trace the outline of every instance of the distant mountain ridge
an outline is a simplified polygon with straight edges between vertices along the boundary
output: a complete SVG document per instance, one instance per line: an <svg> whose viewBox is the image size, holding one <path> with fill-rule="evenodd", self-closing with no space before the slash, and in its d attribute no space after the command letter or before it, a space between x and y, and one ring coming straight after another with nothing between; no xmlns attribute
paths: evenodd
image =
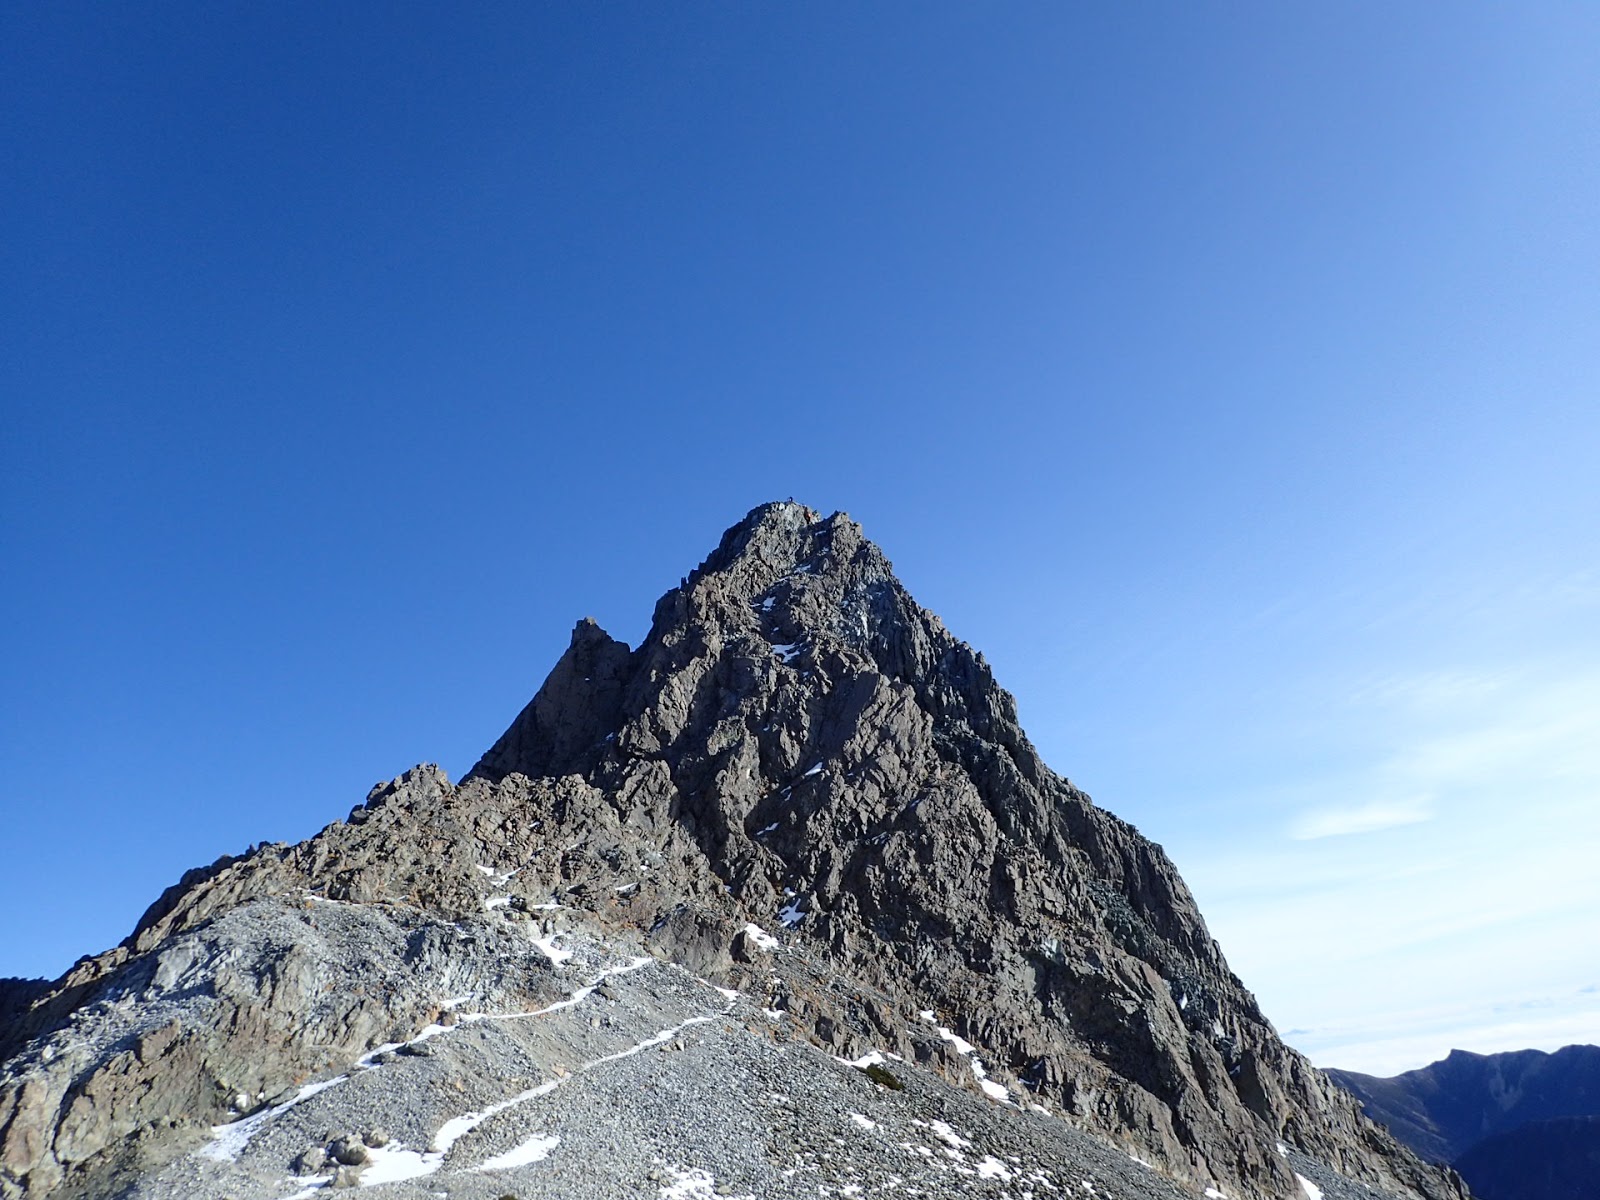
<svg viewBox="0 0 1600 1200"><path fill-rule="evenodd" d="M1388 1079L1334 1069L1327 1073L1360 1099L1366 1111L1426 1160L1454 1165L1483 1200L1589 1200L1600 1195L1600 1045L1570 1045L1553 1053L1531 1050L1485 1055L1455 1050L1443 1060Z"/></svg>
<svg viewBox="0 0 1600 1200"><path fill-rule="evenodd" d="M1445 1059L1388 1079L1335 1069L1326 1072L1361 1100L1368 1114L1385 1125L1425 1159L1443 1163L1453 1162L1479 1141L1535 1121L1561 1117L1600 1115L1600 1046L1572 1045L1551 1053L1529 1050L1483 1055L1455 1049Z"/></svg>

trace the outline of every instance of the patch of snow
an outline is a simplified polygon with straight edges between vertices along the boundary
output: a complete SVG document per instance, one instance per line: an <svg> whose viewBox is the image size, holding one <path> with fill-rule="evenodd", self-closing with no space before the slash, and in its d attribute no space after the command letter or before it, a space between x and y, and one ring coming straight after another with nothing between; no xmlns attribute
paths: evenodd
<svg viewBox="0 0 1600 1200"><path fill-rule="evenodd" d="M446 1121L431 1139L429 1152L426 1156L434 1165L429 1170L436 1169L438 1164L460 1138L480 1125L494 1115L553 1092L566 1080L561 1077L547 1081L507 1099L493 1104L482 1110L466 1113Z"/></svg>
<svg viewBox="0 0 1600 1200"><path fill-rule="evenodd" d="M406 1148L402 1145L394 1145L369 1150L368 1165L363 1169L359 1177L360 1185L365 1187L423 1177L437 1171L442 1155L435 1156L427 1155Z"/></svg>
<svg viewBox="0 0 1600 1200"><path fill-rule="evenodd" d="M925 1021L931 1024L935 1024L936 1031L943 1040L951 1043L958 1052L964 1055L971 1055L975 1053L975 1047L947 1027L936 1024L934 1013L930 1010L924 1010L918 1014Z"/></svg>
<svg viewBox="0 0 1600 1200"><path fill-rule="evenodd" d="M1015 1174L1006 1164L991 1155L987 1155L977 1165L976 1169L979 1178L995 1178L1008 1182Z"/></svg>
<svg viewBox="0 0 1600 1200"><path fill-rule="evenodd" d="M431 1175L439 1169L455 1142L495 1114L553 1091L565 1081L559 1077L481 1110L460 1115L445 1122L433 1136L428 1150L420 1152L398 1143L386 1147L369 1150L369 1164L361 1173L359 1180L362 1187L402 1181ZM476 1169L482 1170L519 1165L544 1158L559 1140L555 1138L535 1157L501 1162L521 1153L533 1153L533 1143L524 1143L506 1154L486 1162Z"/></svg>
<svg viewBox="0 0 1600 1200"><path fill-rule="evenodd" d="M504 896L493 896L489 897L484 900L484 906L486 910L492 910L509 905L511 902L511 898L508 894Z"/></svg>
<svg viewBox="0 0 1600 1200"><path fill-rule="evenodd" d="M760 608L763 613L770 613L775 603L775 597L767 596L760 602Z"/></svg>
<svg viewBox="0 0 1600 1200"><path fill-rule="evenodd" d="M481 872L486 876L490 877L494 877L497 873L493 867L482 864L475 864L477 870Z"/></svg>
<svg viewBox="0 0 1600 1200"><path fill-rule="evenodd" d="M493 1021L535 1018L576 1006L589 997L600 983L610 977L638 970L654 961L650 956L640 956L601 971L592 982L575 990L566 997L537 1010L505 1013L462 1013L457 1025L449 1026L433 1023L425 1027L407 1043L387 1043L372 1050L357 1060L355 1067L373 1067L375 1058L386 1052L398 1050L404 1046L420 1043L476 1021ZM458 1000L447 1001L445 1007L449 1008L472 998L465 997ZM558 954L570 956L572 952L557 949Z"/></svg>
<svg viewBox="0 0 1600 1200"><path fill-rule="evenodd" d="M835 1060L844 1065L860 1069L873 1065L881 1064L886 1061L884 1054L876 1049L856 1059L850 1060L835 1055Z"/></svg>
<svg viewBox="0 0 1600 1200"><path fill-rule="evenodd" d="M789 643L787 644L773 644L771 649L786 665L792 662L800 653L798 643Z"/></svg>
<svg viewBox="0 0 1600 1200"><path fill-rule="evenodd" d="M1296 1177L1309 1200L1322 1200L1323 1194L1320 1188L1314 1183L1301 1174L1296 1173Z"/></svg>
<svg viewBox="0 0 1600 1200"><path fill-rule="evenodd" d="M877 1128L877 1123L863 1114L852 1111L847 1113L854 1123L864 1130L871 1130Z"/></svg>
<svg viewBox="0 0 1600 1200"><path fill-rule="evenodd" d="M966 1056L982 1091L992 1099L1008 1105L1014 1105L1008 1089L1003 1085L989 1078L988 1073L974 1046L947 1027L937 1024L932 1010L921 1010L919 1017L934 1026L941 1039L950 1043L960 1053Z"/></svg>
<svg viewBox="0 0 1600 1200"><path fill-rule="evenodd" d="M559 969L574 956L574 952L558 947L555 940L558 934L551 934L543 938L534 940L533 944L549 959L553 966Z"/></svg>
<svg viewBox="0 0 1600 1200"><path fill-rule="evenodd" d="M597 985L589 984L576 990L563 1000L554 1002L542 1009L528 1015L539 1016L573 1007L581 1003L594 993Z"/></svg>
<svg viewBox="0 0 1600 1200"><path fill-rule="evenodd" d="M1212 1187L1207 1187L1204 1191L1205 1200L1227 1200L1224 1192L1219 1189Z"/></svg>
<svg viewBox="0 0 1600 1200"><path fill-rule="evenodd" d="M772 1021L781 1021L785 1014L782 1010L769 1008L763 1010L764 1014Z"/></svg>
<svg viewBox="0 0 1600 1200"><path fill-rule="evenodd" d="M1129 1157L1131 1161L1148 1169L1155 1170L1154 1165L1136 1154L1129 1152Z"/></svg>
<svg viewBox="0 0 1600 1200"><path fill-rule="evenodd" d="M691 1170L679 1168L669 1170L676 1178L659 1189L659 1195L667 1200L708 1200L715 1196L714 1186L716 1181L708 1172L698 1169Z"/></svg>
<svg viewBox="0 0 1600 1200"><path fill-rule="evenodd" d="M380 1056L386 1053L391 1053L401 1048L405 1043L391 1042L380 1045L359 1058L354 1065L357 1068L371 1068L376 1065L375 1060Z"/></svg>
<svg viewBox="0 0 1600 1200"><path fill-rule="evenodd" d="M714 1177L709 1172L696 1168L668 1167L666 1173L674 1177L672 1182L664 1184L659 1188L659 1196L665 1200L716 1200L719 1195ZM745 1194L735 1200L756 1200L752 1195Z"/></svg>
<svg viewBox="0 0 1600 1200"><path fill-rule="evenodd" d="M1279 1155L1286 1158L1288 1154L1288 1147L1281 1141L1276 1142L1276 1150Z"/></svg>
<svg viewBox="0 0 1600 1200"><path fill-rule="evenodd" d="M507 1152L487 1159L478 1167L478 1171L490 1171L514 1168L544 1160L561 1141L560 1137L555 1135L536 1135Z"/></svg>
<svg viewBox="0 0 1600 1200"><path fill-rule="evenodd" d="M823 769L823 764L819 761L800 776L803 778L815 776L821 773Z"/></svg>
<svg viewBox="0 0 1600 1200"><path fill-rule="evenodd" d="M268 1121L313 1096L346 1080L349 1076L341 1075L331 1079L303 1086L295 1096L281 1104L229 1124L212 1127L213 1140L197 1152L200 1156L217 1161L236 1161L254 1136Z"/></svg>
<svg viewBox="0 0 1600 1200"><path fill-rule="evenodd" d="M796 927L806 914L799 906L801 898L797 897L779 911L778 918L785 927L790 928Z"/></svg>
<svg viewBox="0 0 1600 1200"><path fill-rule="evenodd" d="M630 973L650 965L654 960L651 956L646 955L635 957L621 965L607 969L602 974L599 981L612 976Z"/></svg>
<svg viewBox="0 0 1600 1200"><path fill-rule="evenodd" d="M779 822L774 822L756 832L756 836L763 836L779 829Z"/></svg>
<svg viewBox="0 0 1600 1200"><path fill-rule="evenodd" d="M970 1148L972 1143L954 1131L950 1125L940 1120L930 1121L927 1126L936 1138L944 1142L953 1149L963 1149Z"/></svg>
<svg viewBox="0 0 1600 1200"><path fill-rule="evenodd" d="M668 1041L688 1027L717 1020L717 1016L702 1016L690 1019L650 1037L623 1051L602 1057L584 1065L585 1069L626 1058Z"/></svg>
<svg viewBox="0 0 1600 1200"><path fill-rule="evenodd" d="M747 935L760 949L771 950L778 948L779 944L778 939L753 923L748 923L743 930Z"/></svg>

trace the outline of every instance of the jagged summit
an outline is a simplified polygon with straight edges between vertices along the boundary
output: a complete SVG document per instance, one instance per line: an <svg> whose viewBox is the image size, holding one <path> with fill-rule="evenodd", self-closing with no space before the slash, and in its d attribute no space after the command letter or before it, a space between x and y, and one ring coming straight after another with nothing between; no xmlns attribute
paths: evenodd
<svg viewBox="0 0 1600 1200"><path fill-rule="evenodd" d="M918 606L899 583L885 554L842 512L824 519L814 510L789 500L761 505L725 533L718 547L684 582L657 602L652 629L636 652L606 634L590 619L578 623L569 648L533 701L471 771L469 777L588 773L602 744L676 700L673 692L716 684L727 698L756 692L775 663L801 678L822 670L821 690L832 691L841 677L854 678L866 671L912 688L949 730L1001 734L1018 770L1037 780L1042 767L1034 750L1016 726L1014 701L995 684L982 656L948 634L939 618ZM701 668L707 654L729 661L728 678L706 679ZM651 734L636 729L620 746L651 744Z"/></svg>
<svg viewBox="0 0 1600 1200"><path fill-rule="evenodd" d="M0 1087L0 1184L98 1178L127 1162L117 1140L179 1111L213 1116L229 1092L262 1093L343 1070L381 1041L403 1040L466 990L480 1003L530 1006L552 986L527 960L530 939L560 968L554 936L644 949L753 1006L767 1031L849 1058L898 1056L999 1105L1118 1141L1193 1195L1208 1187L1232 1198L1298 1196L1292 1152L1399 1197L1459 1197L1458 1181L1424 1167L1358 1114L1355 1102L1281 1042L1220 954L1178 873L1160 850L1042 763L983 659L907 595L883 554L850 519L788 502L762 505L728 531L705 562L658 602L649 634L634 650L585 619L535 697L457 787L431 766L379 786L348 818L298 846L270 846L191 874L161 898L125 945L80 966L28 1010L29 1043ZM115 1010L124 1042L158 1028L167 987L214 996L154 1049L124 1060L50 1041L100 998L145 989L146 1006ZM320 975L327 955L353 965L362 987ZM316 937L325 957L286 967L298 939ZM493 1074L477 1082L494 1105Z"/></svg>

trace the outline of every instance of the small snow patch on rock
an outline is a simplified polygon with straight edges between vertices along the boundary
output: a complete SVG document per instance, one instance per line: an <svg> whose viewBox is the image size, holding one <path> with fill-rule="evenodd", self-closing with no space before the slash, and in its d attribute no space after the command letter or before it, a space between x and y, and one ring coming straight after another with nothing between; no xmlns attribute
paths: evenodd
<svg viewBox="0 0 1600 1200"><path fill-rule="evenodd" d="M481 1171L497 1171L527 1165L544 1160L561 1142L560 1136L539 1134L532 1137L508 1151L485 1160L477 1169Z"/></svg>

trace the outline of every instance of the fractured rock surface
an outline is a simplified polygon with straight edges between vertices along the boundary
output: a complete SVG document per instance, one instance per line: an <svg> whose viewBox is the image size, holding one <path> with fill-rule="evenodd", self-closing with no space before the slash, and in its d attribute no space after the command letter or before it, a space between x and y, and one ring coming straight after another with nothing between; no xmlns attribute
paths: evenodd
<svg viewBox="0 0 1600 1200"><path fill-rule="evenodd" d="M1301 1196L1310 1177L1330 1196L1463 1197L1458 1178L1416 1160L1275 1033L1228 965L1163 851L1043 765L982 658L913 602L856 524L787 502L755 509L684 584L661 598L647 639L633 650L586 621L537 695L458 787L428 766L378 787L352 815L299 846L265 846L190 874L156 903L124 945L80 965L44 993L17 999L0 1084L0 1195L286 1196L295 1158L379 1125L410 1151L381 1149L346 1182L369 1186L386 1163L420 1161L465 1094L478 1112L559 1078L562 1100L591 1091L588 1168L568 1177L559 1148L582 1140L553 1090L500 1111L553 1113L518 1144L481 1147L512 1158L485 1174L468 1161L469 1139L447 1145L431 1171L463 1196L505 1170L522 1196L702 1195L691 1144L655 1141L650 1164L618 1148L618 1135L656 1100L612 1086L643 1052L597 1065L611 1044L691 1018L663 981L649 1002L626 997L668 968L653 966L599 981L574 1004L574 971L626 946L674 968L703 1004L682 1040L716 1048L702 1064L688 1051L647 1087L684 1096L674 1111L711 1112L734 1095L753 1148L738 1162L719 1124L688 1120L731 1195L834 1195L858 1189L1041 1194L1088 1171L1102 1195ZM784 1108L761 1103L873 1054L900 1089L846 1067L832 1104L863 1089L905 1141L937 1096L1011 1152L924 1145L956 1174L868 1169L859 1122L802 1145ZM205 1151L225 1129L257 1119L264 1131L233 1158ZM404 1070L418 1076L407 1103L351 1100ZM558 1049L519 1027L564 1028L598 995L605 1004ZM1118 1171L1085 1165L1110 1144ZM292 1105L304 1087L343 1080ZM336 1173L299 1189L340 1186Z"/></svg>

